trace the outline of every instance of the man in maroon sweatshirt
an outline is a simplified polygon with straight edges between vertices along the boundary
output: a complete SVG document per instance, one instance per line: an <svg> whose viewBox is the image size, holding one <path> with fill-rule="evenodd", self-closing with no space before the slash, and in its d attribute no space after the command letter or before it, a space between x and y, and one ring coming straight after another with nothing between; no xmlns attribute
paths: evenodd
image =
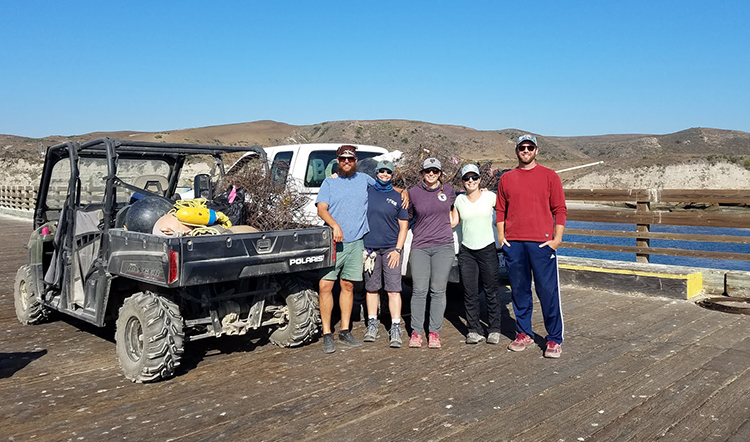
<svg viewBox="0 0 750 442"><path fill-rule="evenodd" d="M496 212L498 237L505 257L512 293L512 300L516 321L516 339L507 346L510 351L521 351L534 342L534 334L531 327L533 301L531 289L532 273L547 332L544 357L560 358L564 331L563 318L560 299L557 249L562 241L567 212L562 184L556 172L537 164L536 159L538 151L536 136L528 134L519 137L515 148L519 163L518 167L503 174L498 185Z"/></svg>

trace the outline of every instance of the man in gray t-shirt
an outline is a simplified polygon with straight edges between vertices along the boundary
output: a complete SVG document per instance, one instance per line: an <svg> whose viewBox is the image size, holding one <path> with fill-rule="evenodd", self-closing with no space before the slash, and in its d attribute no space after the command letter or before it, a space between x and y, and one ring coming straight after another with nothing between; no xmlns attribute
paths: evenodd
<svg viewBox="0 0 750 442"><path fill-rule="evenodd" d="M350 331L350 321L353 304L353 282L362 281L363 271L363 255L364 249L362 237L369 232L367 217L367 186L375 183L373 177L355 171L357 167L356 146L343 145L337 150L338 168L338 178L327 178L322 185L316 203L319 217L333 229L333 236L336 243L336 265L323 275L319 283L319 297L323 334L323 349L326 354L336 351L331 326L331 319L334 302L332 292L335 281L339 278L341 290L339 300L341 312L341 324L339 334L339 341L351 346L358 346L362 344L354 338Z"/></svg>

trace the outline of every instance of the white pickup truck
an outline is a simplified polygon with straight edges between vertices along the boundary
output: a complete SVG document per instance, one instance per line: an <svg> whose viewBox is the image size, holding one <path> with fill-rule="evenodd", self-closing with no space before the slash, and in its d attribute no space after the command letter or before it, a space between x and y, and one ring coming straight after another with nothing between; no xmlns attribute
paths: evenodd
<svg viewBox="0 0 750 442"><path fill-rule="evenodd" d="M315 144L301 144L277 146L263 148L266 152L272 178L279 183L288 183L293 182L297 190L302 194L308 197L308 202L305 207L303 216L312 222L322 224L322 220L318 217L315 202L323 181L333 173L337 171L337 164L336 151L341 144L319 143ZM365 145L353 145L357 147L358 165L358 171L366 173L374 177L376 163L383 159L395 160L400 156L400 152L389 153L385 148ZM254 156L251 151L230 167L228 174L233 168L241 166L244 158Z"/></svg>
<svg viewBox="0 0 750 442"><path fill-rule="evenodd" d="M275 181L282 183L289 183L293 181L300 193L308 197L308 202L302 215L306 219L322 225L322 221L317 215L317 210L315 203L322 182L333 173L337 171L336 149L342 144L322 143L315 144L298 144L269 147L265 148L271 174ZM377 162L383 159L388 159L395 162L402 156L400 151L389 152L386 148L375 146L352 144L357 147L358 165L358 171L374 176ZM404 247L402 272L404 276L410 276L408 262L409 254L412 237L410 230ZM449 278L449 282L459 282L457 262L455 259ZM244 162L254 154L248 153L229 168L228 172L237 167L241 167ZM454 228L454 245L457 254L459 242L458 234Z"/></svg>

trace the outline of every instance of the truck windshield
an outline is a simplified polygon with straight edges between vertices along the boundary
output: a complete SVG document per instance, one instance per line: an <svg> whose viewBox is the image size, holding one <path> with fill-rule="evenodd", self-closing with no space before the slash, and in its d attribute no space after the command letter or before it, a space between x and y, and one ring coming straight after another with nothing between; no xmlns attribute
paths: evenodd
<svg viewBox="0 0 750 442"><path fill-rule="evenodd" d="M311 153L308 159L307 170L304 182L305 187L320 187L324 179L337 171L337 167L336 150L319 150ZM377 163L376 157L383 154L375 152L357 152L357 153L358 160L357 171L368 174L374 178L376 174L375 167Z"/></svg>

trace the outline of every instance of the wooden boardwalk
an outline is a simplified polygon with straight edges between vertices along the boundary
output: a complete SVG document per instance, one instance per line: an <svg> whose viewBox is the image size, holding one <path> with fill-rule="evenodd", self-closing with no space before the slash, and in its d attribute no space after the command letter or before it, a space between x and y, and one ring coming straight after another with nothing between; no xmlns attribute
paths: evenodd
<svg viewBox="0 0 750 442"><path fill-rule="evenodd" d="M465 346L454 292L442 335L443 349L389 349L385 339L357 350L339 348L336 353L324 356L319 342L297 349L280 349L259 338L237 338L200 341L188 346L185 367L174 380L148 385L132 384L119 373L111 330L100 330L73 320L60 320L36 326L22 326L15 318L12 292L16 269L28 259L22 245L28 238L31 223L0 216L0 413L0 441L202 441L357 440L361 441L496 440L531 441L676 441L750 441L750 317L705 310L688 301L628 296L563 287L566 336L561 360L543 359L540 346L517 354L505 351L512 328L510 317L505 320L505 338L500 345ZM535 311L535 331L544 334L540 313ZM355 323L355 333L361 337L363 323ZM508 294L502 300L510 308Z"/></svg>

